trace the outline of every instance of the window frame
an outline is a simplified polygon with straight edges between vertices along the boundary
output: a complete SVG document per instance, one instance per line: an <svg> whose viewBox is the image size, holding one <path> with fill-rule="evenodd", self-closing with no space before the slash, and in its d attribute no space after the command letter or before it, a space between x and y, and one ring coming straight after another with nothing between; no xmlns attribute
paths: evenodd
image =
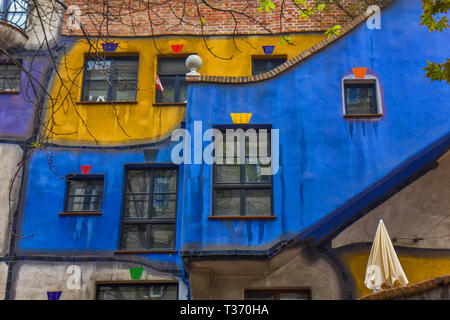
<svg viewBox="0 0 450 320"><path fill-rule="evenodd" d="M379 82L378 78L372 75L366 74L363 79L358 79L352 74L347 76L342 79L342 86L341 90L342 94L342 112L344 118L381 118L384 114L384 109L382 96ZM353 87L362 86L374 86L375 96L376 113L357 114L347 113L346 88L349 86Z"/></svg>
<svg viewBox="0 0 450 320"><path fill-rule="evenodd" d="M251 58L251 75L254 76L261 74L266 73L274 69L287 61L287 55L253 55ZM255 68L255 61L262 61L260 60L265 60L269 65L270 63L270 68L266 71L262 73L255 74L254 72ZM271 66L272 63L271 60L280 60L284 58L284 62L274 67Z"/></svg>
<svg viewBox="0 0 450 320"><path fill-rule="evenodd" d="M65 179L66 181L66 186L64 202L64 212L65 214L88 213L92 213L101 212L103 203L104 188L105 184L104 175L92 174L75 174L71 175L67 175ZM72 211L68 210L69 197L75 197L70 195L70 183L73 181L86 181L88 180L100 180L103 182L102 187L101 194L94 197L99 197L100 201L99 206L99 210L92 210ZM88 197L89 195L84 194L82 195L76 195L79 197Z"/></svg>
<svg viewBox="0 0 450 320"><path fill-rule="evenodd" d="M233 219L240 218L256 218L267 219L274 218L273 183L273 175L269 175L270 182L266 183L250 182L245 182L245 166L248 164L236 164L240 166L240 183L216 183L216 169L217 163L211 164L212 170L212 195L211 218ZM246 215L246 190L264 190L266 189L270 189L270 215ZM216 212L216 189L237 190L239 190L240 194L239 197L240 201L239 210L239 215L236 214L232 215L218 215ZM220 130L223 134L228 129L243 129L244 131L247 129L254 129L257 131L261 129L267 129L270 134L268 141L270 153L272 156L272 140L271 142L272 133L271 135L272 125L268 124L234 124L232 125L214 125L213 128Z"/></svg>
<svg viewBox="0 0 450 320"><path fill-rule="evenodd" d="M100 291L99 287L103 285L115 286L115 285L119 286L121 285L125 286L130 285L128 286L144 284L151 285L176 285L177 291L176 289L177 295L176 300L179 300L179 291L180 289L179 282L175 280L152 280L148 281L144 280L133 280L129 281L99 281L95 283L95 287L94 298L96 300L100 300L98 299Z"/></svg>
<svg viewBox="0 0 450 320"><path fill-rule="evenodd" d="M0 93L3 94L16 94L20 92L21 84L21 72L20 67L10 61L0 61L0 67L5 66L6 66L5 71L9 70L8 69L8 66L12 66L16 68L17 68L18 74L18 84L17 88L14 88L14 90L5 90L6 80L8 79L6 76L6 72L5 72L4 76L0 74L0 79L5 81L4 86L0 89ZM22 63L20 60L18 62Z"/></svg>
<svg viewBox="0 0 450 320"><path fill-rule="evenodd" d="M108 104L115 103L135 103L137 100L139 80L140 58L141 58L139 53L127 53L123 54L108 54L105 56L94 56L86 54L84 55L84 59L83 74L81 86L81 93L79 101L82 103L92 104L99 103L99 104L104 103ZM137 76L135 80L136 82L135 99L123 101L119 100L111 100L115 93L116 98L118 89L113 87L117 84L112 85L109 83L114 83L114 78L120 73L116 71L109 75L108 81L104 80L86 80L88 70L87 69L87 61L99 61L97 62L112 60L111 67L112 69L114 66L114 61L123 60L136 60L136 72ZM85 95L86 91L86 82L106 82L107 90L107 96L105 101L93 101L87 100ZM115 81L118 82L118 77Z"/></svg>
<svg viewBox="0 0 450 320"><path fill-rule="evenodd" d="M273 300L280 300L280 294L285 293L306 293L308 297L307 301L308 300L312 300L312 295L311 288L249 288L244 290L244 300L252 300L248 298L248 296L249 292L266 293L270 294L271 293L275 295L275 299Z"/></svg>
<svg viewBox="0 0 450 320"><path fill-rule="evenodd" d="M162 94L159 90L155 88L154 105L177 105L181 104L185 105L187 103L184 101L175 101L178 99L175 99L177 96L180 97L180 78L181 74L174 75L161 75L164 76L175 76L176 78L174 93L174 101L170 102L159 101ZM195 53L188 54L184 53L183 54L165 55L158 55L156 58L156 69L155 80L157 75L159 77L164 89L164 85L162 82L160 74L159 76L159 71L160 59L175 60L179 60L184 59L184 63L188 56ZM186 73L183 75L186 80ZM186 91L186 100L187 98L187 90ZM187 89L187 83L185 88ZM178 87L178 92L176 88L176 87Z"/></svg>
<svg viewBox="0 0 450 320"><path fill-rule="evenodd" d="M122 199L118 245L118 252L124 252L131 251L136 252L141 251L156 252L176 250L177 244L177 229L178 207L179 170L179 166L171 163L159 163L157 164L125 164L124 169L123 186ZM149 170L176 170L176 176L175 209L174 218L152 218L128 219L124 219L124 215L126 206L127 191L128 171L132 170L140 170L144 171ZM124 248L122 245L123 226L127 224L137 224L146 225L146 248ZM150 248L151 241L151 232L147 229L154 224L173 224L174 228L173 248ZM149 192L151 196L149 204L153 213L153 196L154 176L151 177ZM155 222L151 221L155 219Z"/></svg>
<svg viewBox="0 0 450 320"><path fill-rule="evenodd" d="M1 7L0 8L0 20L16 27L22 31L25 31L28 25L28 10L29 2L25 0L27 7L24 11L15 11L12 13L17 14L24 14L25 16L25 20L22 25L19 25L8 19L8 14L11 14L10 10L9 10L14 2L18 2L15 0L4 0L3 6Z"/></svg>

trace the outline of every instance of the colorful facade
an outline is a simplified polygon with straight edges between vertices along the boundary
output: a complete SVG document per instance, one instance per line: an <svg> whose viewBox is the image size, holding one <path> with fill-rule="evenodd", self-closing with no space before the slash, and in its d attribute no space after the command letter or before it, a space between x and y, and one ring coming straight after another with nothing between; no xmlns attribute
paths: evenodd
<svg viewBox="0 0 450 320"><path fill-rule="evenodd" d="M23 102L23 111L11 107L11 94L4 98L8 117L2 117L4 139L22 139L18 146L38 138L44 145L29 152L21 186L16 187L19 203L16 215L18 237L14 237L12 256L4 245L3 276L8 299L243 299L247 298L354 299L369 293L363 286L366 263L378 219L383 218L393 238L410 284L449 274L448 212L449 85L424 79L421 67L428 59L443 60L448 52L449 32L431 33L419 24L420 4L404 0L396 0L382 8L382 29L368 29L365 13L344 26L341 37L325 38L322 26L314 26L313 31L298 25L289 38L297 45L281 44L278 35L240 35L237 48L232 37L212 28L206 38L216 55L232 60L215 58L204 44L204 38L185 30L152 36L140 29L131 35L113 28L113 37L89 47L84 38L62 30L58 74L46 64L41 66L53 77L45 77L50 94L39 114L47 125L32 126L33 102ZM238 129L269 133L269 142L254 141L242 152L247 156L243 164L211 164L204 155L214 135L228 131ZM250 146L270 150L272 175L262 174L268 163L251 162ZM9 159L9 177L23 153L13 144L4 145L1 156ZM200 75L188 75L183 61L192 53L201 56ZM174 162L174 155L183 157L185 163ZM275 47L270 55L263 46ZM161 80L163 92L156 87Z"/></svg>

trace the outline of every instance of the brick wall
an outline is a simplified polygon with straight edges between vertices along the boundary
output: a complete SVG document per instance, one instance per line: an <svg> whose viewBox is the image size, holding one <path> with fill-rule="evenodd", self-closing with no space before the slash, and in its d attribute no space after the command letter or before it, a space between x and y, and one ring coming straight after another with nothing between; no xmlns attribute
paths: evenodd
<svg viewBox="0 0 450 320"><path fill-rule="evenodd" d="M259 0L211 0L205 1L218 10L211 9L201 0L174 0L168 1L152 0L66 0L66 6L77 5L81 10L81 19L83 27L89 35L130 36L143 36L169 34L178 34L201 35L202 31L199 15L203 18L203 35L224 35L236 33L241 34L266 34L270 31L274 33L289 32L322 31L337 24L343 25L351 19L345 12L333 4L329 5L326 11L315 19L305 19L299 18L299 12L295 5L293 0L286 0L282 11L281 7L282 0L272 0L276 7L269 14L263 10L258 12ZM339 0L343 7L355 16L364 11L368 5L358 0ZM82 30L68 30L64 24L63 35L83 35ZM239 12L245 12L250 18L242 16ZM182 17L185 21L181 23L177 17ZM281 27L280 22L281 10L283 17ZM308 5L315 0L307 0ZM105 19L107 12L110 20ZM64 17L67 22L68 13Z"/></svg>

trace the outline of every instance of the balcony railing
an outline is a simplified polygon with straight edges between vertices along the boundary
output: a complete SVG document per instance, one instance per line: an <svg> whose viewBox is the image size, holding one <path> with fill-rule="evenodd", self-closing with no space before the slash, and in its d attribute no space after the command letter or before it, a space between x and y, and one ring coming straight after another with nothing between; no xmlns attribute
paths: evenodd
<svg viewBox="0 0 450 320"><path fill-rule="evenodd" d="M0 0L0 21L2 21L13 25L22 30L25 30L27 25L27 18L28 0Z"/></svg>

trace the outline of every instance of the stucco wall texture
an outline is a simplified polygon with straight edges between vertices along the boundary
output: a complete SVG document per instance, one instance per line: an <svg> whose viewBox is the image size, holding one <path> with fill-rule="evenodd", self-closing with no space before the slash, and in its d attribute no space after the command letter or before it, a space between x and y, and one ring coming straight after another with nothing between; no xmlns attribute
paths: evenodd
<svg viewBox="0 0 450 320"><path fill-rule="evenodd" d="M228 12L220 12L212 9L201 2L178 0L167 2L151 2L151 10L147 10L141 2L129 2L125 7L122 0L110 0L108 9L102 2L97 3L87 0L70 0L65 2L67 6L76 5L80 8L81 16L81 22L89 35L106 34L106 24L98 25L95 21L101 21L106 9L117 15L119 9L121 14L121 20L114 19L108 22L108 35L113 36L148 36L166 34L202 34L202 30L200 22L200 16L203 20L203 34L210 35L215 34L233 34L235 26L232 15ZM235 9L234 17L238 20L236 34L268 34L270 29L274 32L289 32L322 31L337 24L344 24L349 18L345 13L331 3L322 14L320 19L299 19L299 11L295 5L288 1L283 2L283 16L289 20L280 25L280 18L282 1L274 0L276 7L269 12L256 10L261 4L256 0L244 1L240 0L228 1L213 0L207 2L213 7L221 9ZM355 15L361 12L361 2L357 0L344 0L339 3L348 11ZM64 25L62 30L64 35L82 35L82 30L70 30ZM251 17L256 18L262 25L238 13L244 12ZM181 24L171 10L179 17L183 16L185 23ZM312 7L314 0L306 0L307 7ZM140 22L149 20L149 15L154 25ZM186 5L185 14L183 14L183 6ZM69 15L65 13L65 23ZM197 14L197 5L201 15ZM128 13L132 11L132 16Z"/></svg>
<svg viewBox="0 0 450 320"><path fill-rule="evenodd" d="M95 300L97 282L119 281L125 281L130 282L131 278L129 268L137 266L124 263L103 263L99 262L85 263L79 263L47 262L43 263L37 262L20 262L15 269L14 274L14 282L12 295L14 300L47 300L47 292L62 291L61 300ZM172 275L159 272L148 268L145 268L139 281L178 281L179 289L179 299L182 300L186 299L186 287L180 279ZM79 290L76 285L74 269L69 267L73 265L77 266L81 269Z"/></svg>
<svg viewBox="0 0 450 320"><path fill-rule="evenodd" d="M380 219L385 223L391 238L399 238L394 245L421 248L450 249L450 220L448 216L450 212L450 152L448 152L438 160L439 167L430 171L363 217L350 226L333 239L332 244L334 248L360 242L372 242ZM414 237L423 237L423 240L414 241Z"/></svg>
<svg viewBox="0 0 450 320"><path fill-rule="evenodd" d="M17 204L19 189L21 183L22 175L20 171L13 185L11 185L14 176L18 168L18 165L22 158L23 151L18 145L8 144L0 144L0 175L3 179L0 179L0 256L4 256L8 250L10 235L9 219L10 213L10 205L13 212ZM10 188L12 189L11 198L13 201L9 202L10 196Z"/></svg>

